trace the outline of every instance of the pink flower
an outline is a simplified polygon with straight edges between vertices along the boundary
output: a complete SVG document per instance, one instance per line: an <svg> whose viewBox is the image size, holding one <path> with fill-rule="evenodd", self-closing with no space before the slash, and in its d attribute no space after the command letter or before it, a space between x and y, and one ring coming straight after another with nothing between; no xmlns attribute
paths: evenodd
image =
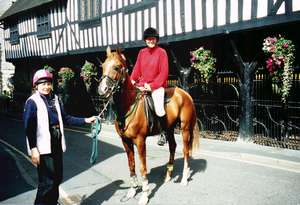
<svg viewBox="0 0 300 205"><path fill-rule="evenodd" d="M269 47L269 52L274 52L276 50L276 46L272 45L274 46Z"/></svg>
<svg viewBox="0 0 300 205"><path fill-rule="evenodd" d="M270 58L266 61L266 67L269 72L272 73L274 72L273 60L274 59Z"/></svg>
<svg viewBox="0 0 300 205"><path fill-rule="evenodd" d="M284 49L285 48L288 48L289 44L287 42L283 44Z"/></svg>

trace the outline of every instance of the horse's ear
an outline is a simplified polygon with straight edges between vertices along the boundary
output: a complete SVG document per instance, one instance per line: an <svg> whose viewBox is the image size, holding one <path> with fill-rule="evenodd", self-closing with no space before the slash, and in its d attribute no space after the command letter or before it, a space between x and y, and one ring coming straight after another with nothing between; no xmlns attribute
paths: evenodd
<svg viewBox="0 0 300 205"><path fill-rule="evenodd" d="M121 49L120 48L116 48L116 52L121 55Z"/></svg>
<svg viewBox="0 0 300 205"><path fill-rule="evenodd" d="M125 62L127 61L125 55L121 53L120 55Z"/></svg>
<svg viewBox="0 0 300 205"><path fill-rule="evenodd" d="M107 57L111 55L111 50L109 45L106 50L107 56Z"/></svg>

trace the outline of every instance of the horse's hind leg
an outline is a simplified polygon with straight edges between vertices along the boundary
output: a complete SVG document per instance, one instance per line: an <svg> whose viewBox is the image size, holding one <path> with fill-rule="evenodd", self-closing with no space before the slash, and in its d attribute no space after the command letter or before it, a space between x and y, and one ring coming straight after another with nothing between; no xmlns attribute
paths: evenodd
<svg viewBox="0 0 300 205"><path fill-rule="evenodd" d="M176 143L174 136L174 128L170 130L167 133L168 137L167 135L168 140L170 156L169 157L169 161L167 167L166 175L165 178L165 182L169 182L171 180L174 164L175 153L177 144Z"/></svg>
<svg viewBox="0 0 300 205"><path fill-rule="evenodd" d="M188 123L181 122L182 133L183 141L183 148L184 162L184 166L182 176L181 184L185 186L188 184L188 180L190 172L189 163L189 145L191 138L190 140L191 135L190 128Z"/></svg>

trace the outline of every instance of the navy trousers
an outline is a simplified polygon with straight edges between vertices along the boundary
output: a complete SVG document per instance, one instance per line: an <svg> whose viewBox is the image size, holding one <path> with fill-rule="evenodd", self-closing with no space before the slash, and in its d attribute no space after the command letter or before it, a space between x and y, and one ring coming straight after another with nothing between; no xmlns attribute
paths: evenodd
<svg viewBox="0 0 300 205"><path fill-rule="evenodd" d="M61 147L61 136L59 128L51 128L51 154L40 155L40 163L37 168L38 174L38 188L35 201L35 205L56 205L58 201L59 195L59 185L61 184L63 176L63 158L62 154L63 154Z"/></svg>

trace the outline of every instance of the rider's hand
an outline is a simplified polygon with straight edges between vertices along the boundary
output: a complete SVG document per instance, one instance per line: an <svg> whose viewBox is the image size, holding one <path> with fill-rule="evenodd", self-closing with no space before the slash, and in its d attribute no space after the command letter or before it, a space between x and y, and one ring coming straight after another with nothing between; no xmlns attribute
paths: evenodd
<svg viewBox="0 0 300 205"><path fill-rule="evenodd" d="M151 91L151 88L149 84L147 83L144 84L145 91Z"/></svg>
<svg viewBox="0 0 300 205"><path fill-rule="evenodd" d="M142 92L146 91L144 87L142 87L138 86L137 88Z"/></svg>
<svg viewBox="0 0 300 205"><path fill-rule="evenodd" d="M32 163L36 166L40 164L40 154L37 148L35 147L36 148L32 148L31 151L31 159Z"/></svg>

